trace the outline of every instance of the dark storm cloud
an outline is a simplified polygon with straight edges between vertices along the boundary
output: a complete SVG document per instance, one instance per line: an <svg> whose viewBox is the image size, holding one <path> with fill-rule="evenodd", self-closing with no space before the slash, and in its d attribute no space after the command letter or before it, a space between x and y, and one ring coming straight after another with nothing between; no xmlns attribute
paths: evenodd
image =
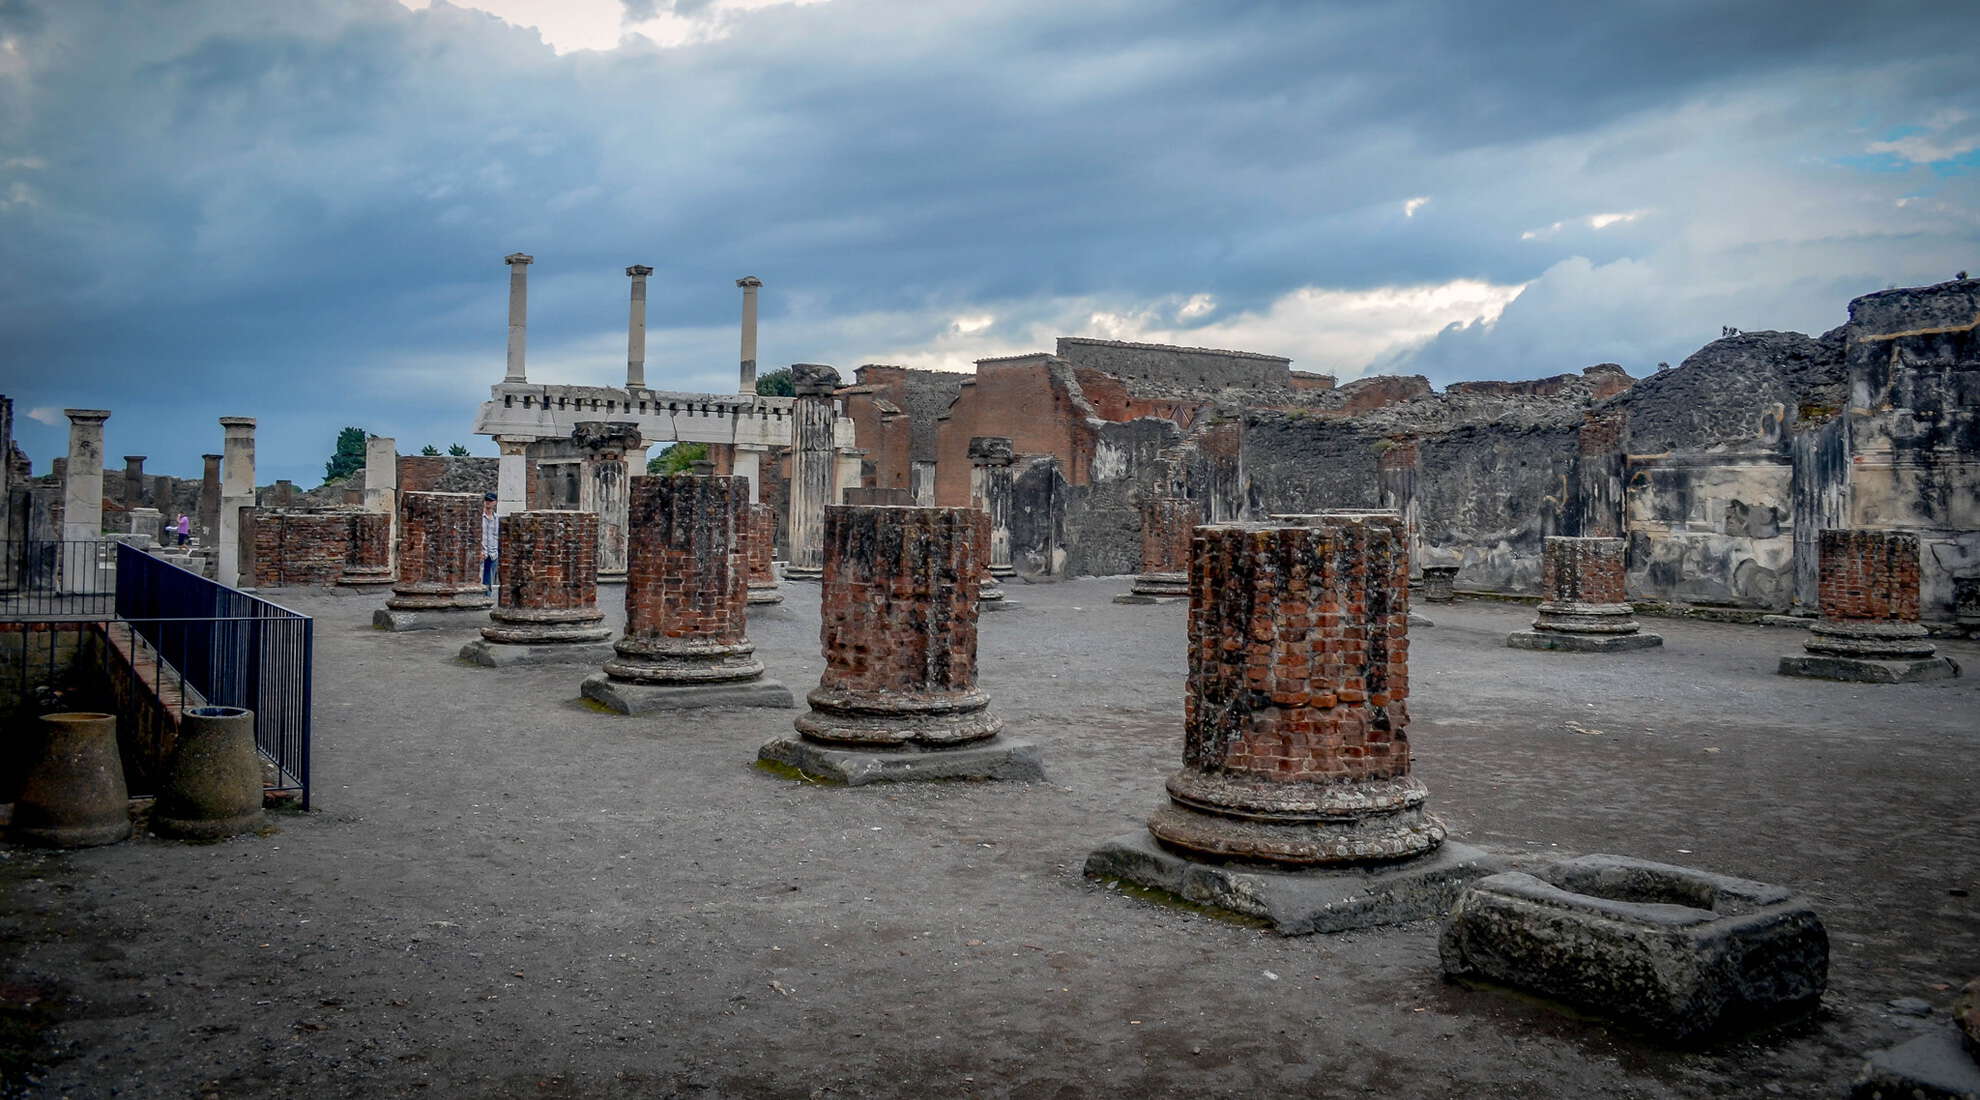
<svg viewBox="0 0 1980 1100"><path fill-rule="evenodd" d="M627 262L654 264L653 328L716 331L733 321L735 275L766 277L766 360L871 354L824 317L901 316L900 344L941 329L943 313L995 303L1001 324L1048 317L1056 300L1136 303L1211 293L1223 316L1261 310L1300 286L1356 289L1468 279L1530 287L1496 325L1457 329L1391 363L1439 376L1551 372L1606 358L1681 355L1713 314L1756 328L1840 314L1842 298L1973 250L1973 180L1907 163L1876 181L1834 159L1968 104L1973 7L1941 4L1705 4L923 3L844 0L740 16L728 38L672 50L645 45L556 56L531 31L442 3L416 14L389 0L93 4L3 2L0 29L14 44L0 71L0 222L16 259L0 272L0 336L21 353L3 386L27 407L122 402L110 429L188 473L220 414L246 411L289 427L262 452L299 479L344 421L403 433L461 422L501 362L503 252L532 251L532 360L610 363ZM716 378L732 354L714 336L686 335L653 351L656 368ZM623 0L625 22L709 13L709 2ZM1882 224L1909 190L1938 205L1937 221ZM53 430L27 436L40 461L58 447ZM1591 214L1641 212L1637 219L1591 228Z"/></svg>

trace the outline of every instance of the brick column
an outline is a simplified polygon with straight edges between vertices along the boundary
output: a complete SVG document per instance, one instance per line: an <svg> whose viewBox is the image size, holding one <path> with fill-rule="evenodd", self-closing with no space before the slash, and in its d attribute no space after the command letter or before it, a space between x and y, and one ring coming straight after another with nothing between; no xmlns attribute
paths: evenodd
<svg viewBox="0 0 1980 1100"><path fill-rule="evenodd" d="M343 515L347 526L347 553L342 571L336 582L340 586L361 587L389 585L393 580L391 565L390 516L378 513L363 512Z"/></svg>
<svg viewBox="0 0 1980 1100"><path fill-rule="evenodd" d="M624 635L613 645L617 655L583 683L583 695L623 713L636 714L652 709L725 705L791 706L791 696L783 686L761 679L764 670L746 633L746 558L743 526L747 512L748 485L742 478L677 475L632 477L629 510L631 536L625 593L626 623Z"/></svg>
<svg viewBox="0 0 1980 1100"><path fill-rule="evenodd" d="M793 723L804 743L782 738L763 747L761 758L847 783L944 777L1030 778L1040 774L1036 754L1029 746L987 745L1004 725L977 684L977 595L988 557L989 518L977 509L885 506L834 506L826 509L821 638L825 667L818 687L808 694L809 711ZM932 764L924 758L970 752L973 745L981 751Z"/></svg>
<svg viewBox="0 0 1980 1100"><path fill-rule="evenodd" d="M795 580L818 580L823 573L823 530L825 507L835 500L836 472L835 430L838 413L833 395L840 381L834 368L816 364L792 364L796 400L793 409L792 477L789 487L789 559L785 577Z"/></svg>
<svg viewBox="0 0 1980 1100"><path fill-rule="evenodd" d="M1516 648L1586 652L1613 652L1661 646L1661 636L1641 632L1625 593L1625 563L1626 541L1620 538L1586 538L1549 536L1544 541L1541 585L1543 598L1531 630L1511 633L1506 644Z"/></svg>
<svg viewBox="0 0 1980 1100"><path fill-rule="evenodd" d="M579 485L579 510L595 514L599 526L598 551L599 579L608 582L625 580L627 571L628 479L632 475L628 455L642 454L645 445L636 423L587 421L574 424L572 439L584 455Z"/></svg>
<svg viewBox="0 0 1980 1100"><path fill-rule="evenodd" d="M1403 522L1392 514L1309 516L1300 527L1245 523L1202 526L1196 532L1189 633L1190 669L1185 710L1184 767L1167 782L1171 801L1152 816L1148 829L1163 845L1192 854L1309 866L1410 857L1435 849L1445 838L1444 826L1424 812L1425 790L1411 775L1407 737L1407 550Z"/></svg>
<svg viewBox="0 0 1980 1100"><path fill-rule="evenodd" d="M774 567L777 511L769 504L753 503L747 507L746 520L748 532L746 551L747 567L747 604L777 604L784 600Z"/></svg>
<svg viewBox="0 0 1980 1100"><path fill-rule="evenodd" d="M1781 657L1780 674L1872 683L1907 682L1958 676L1957 666L1937 653L1920 621L1919 539L1915 533L1898 531L1825 529L1819 532L1819 619L1812 627L1805 654Z"/></svg>
<svg viewBox="0 0 1980 1100"><path fill-rule="evenodd" d="M1571 490L1568 527L1583 537L1626 538L1624 506L1624 484L1626 461L1623 445L1627 413L1620 405L1587 410L1579 430L1574 485Z"/></svg>
<svg viewBox="0 0 1980 1100"><path fill-rule="evenodd" d="M217 544L220 507L220 469L222 454L202 454L204 466L197 507L197 530L196 535L200 548L210 553Z"/></svg>
<svg viewBox="0 0 1980 1100"><path fill-rule="evenodd" d="M612 634L597 603L597 518L583 511L518 511L501 516L496 607L490 613L490 624L481 628L481 638L464 646L460 657L488 667L548 663L593 663L612 654L605 642Z"/></svg>
<svg viewBox="0 0 1980 1100"><path fill-rule="evenodd" d="M407 492L400 494L400 528L397 553L397 579L385 609L374 614L374 626L397 631L467 621L469 613L483 612L494 603L480 580L482 553L481 527L482 495L462 493Z"/></svg>
<svg viewBox="0 0 1980 1100"><path fill-rule="evenodd" d="M1185 598L1190 595L1189 562L1192 533L1200 521L1198 505L1187 498L1160 496L1144 498L1140 504L1141 530L1141 570L1132 584L1131 595L1140 599L1119 598L1119 602L1154 602L1163 598Z"/></svg>
<svg viewBox="0 0 1980 1100"><path fill-rule="evenodd" d="M967 452L971 465L971 507L986 513L989 519L989 548L986 578L979 598L986 602L1002 601L1005 597L1000 581L1016 575L1011 563L1010 522L1014 483L1013 466L1015 455L1013 440L1007 437L974 437L969 442Z"/></svg>

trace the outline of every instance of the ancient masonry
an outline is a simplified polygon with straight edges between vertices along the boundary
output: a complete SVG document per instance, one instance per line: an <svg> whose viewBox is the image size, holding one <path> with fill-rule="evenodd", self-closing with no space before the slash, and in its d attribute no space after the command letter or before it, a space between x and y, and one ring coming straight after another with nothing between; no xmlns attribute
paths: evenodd
<svg viewBox="0 0 1980 1100"><path fill-rule="evenodd" d="M1910 532L1826 529L1819 536L1819 619L1813 626L1803 654L1781 657L1780 674L1869 683L1893 683L1956 677L1960 669L1949 659L1938 655L1920 621L1919 539Z"/></svg>
<svg viewBox="0 0 1980 1100"><path fill-rule="evenodd" d="M480 582L481 551L481 496L462 493L407 492L400 496L401 527L398 547L397 578L385 608L374 613L374 627L394 631L480 624L486 619L483 614L494 602Z"/></svg>
<svg viewBox="0 0 1980 1100"><path fill-rule="evenodd" d="M1549 536L1544 543L1541 586L1544 598L1531 630L1510 633L1506 644L1516 648L1586 652L1616 652L1661 646L1662 637L1641 631L1624 591L1626 540L1619 538L1584 538Z"/></svg>
<svg viewBox="0 0 1980 1100"><path fill-rule="evenodd" d="M358 587L390 585L393 581L391 558L391 516L383 514L364 512L344 515L348 525L348 540L345 566L337 581L339 585Z"/></svg>
<svg viewBox="0 0 1980 1100"><path fill-rule="evenodd" d="M500 517L497 600L489 625L481 628L482 637L462 647L460 657L491 668L519 664L570 663L593 664L610 656L610 633L597 602L597 548L600 530L594 514L566 511L524 511Z"/></svg>
<svg viewBox="0 0 1980 1100"><path fill-rule="evenodd" d="M793 723L800 737L775 739L760 750L761 760L853 786L871 782L966 778L1042 779L1042 764L1036 747L998 737L1003 724L976 683L978 592L989 550L989 516L976 509L836 505L826 510L821 636L825 666L818 687L808 694L809 711Z"/></svg>
<svg viewBox="0 0 1980 1100"><path fill-rule="evenodd" d="M764 668L746 634L746 563L743 532L750 490L746 478L687 475L631 478L625 633L614 645L616 656L582 683L583 696L621 713L713 706L794 706L790 691L781 684L763 678Z"/></svg>
<svg viewBox="0 0 1980 1100"><path fill-rule="evenodd" d="M748 529L747 550L747 603L755 605L781 603L784 598L775 570L775 541L778 525L776 510L770 505L761 502L748 505L745 521Z"/></svg>
<svg viewBox="0 0 1980 1100"><path fill-rule="evenodd" d="M985 571L979 589L979 603L985 609L1002 609L1007 600L1001 581L1014 576L1010 553L1010 526L1015 454L1012 439L1005 437L973 437L967 452L971 467L971 507L984 512L989 518L989 552L985 560Z"/></svg>
<svg viewBox="0 0 1980 1100"><path fill-rule="evenodd" d="M1190 596L1189 558L1192 533L1198 522L1199 510L1195 502L1179 497L1158 496L1146 498L1140 503L1141 535L1141 572L1135 577L1130 594L1115 597L1115 602L1147 604Z"/></svg>
<svg viewBox="0 0 1980 1100"><path fill-rule="evenodd" d="M785 577L795 580L818 580L823 574L823 532L824 510L831 502L836 476L835 428L837 417L833 394L840 381L836 371L827 365L794 364L791 369L796 398L793 408L792 478L789 488L789 560Z"/></svg>
<svg viewBox="0 0 1980 1100"><path fill-rule="evenodd" d="M1304 515L1291 524L1230 523L1198 527L1193 545L1184 765L1167 783L1170 800L1152 815L1146 832L1112 840L1088 857L1087 873L1134 882L1269 920L1282 933L1333 931L1434 915L1448 908L1463 880L1486 872L1482 852L1445 842L1445 827L1425 812L1426 790L1412 775L1407 735L1408 563L1406 525L1395 512Z"/></svg>

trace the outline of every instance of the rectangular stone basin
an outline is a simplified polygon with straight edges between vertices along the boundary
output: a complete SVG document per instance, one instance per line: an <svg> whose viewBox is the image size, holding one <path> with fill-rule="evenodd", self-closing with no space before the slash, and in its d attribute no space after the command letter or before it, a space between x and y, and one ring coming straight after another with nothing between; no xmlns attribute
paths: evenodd
<svg viewBox="0 0 1980 1100"><path fill-rule="evenodd" d="M1462 894L1445 925L1439 948L1446 977L1488 981L1554 999L1651 1034L1686 1043L1809 1010L1826 988L1828 946L1825 928L1806 901L1781 887L1672 865L1608 855L1590 855L1547 866L1533 873L1507 872L1480 879Z"/></svg>

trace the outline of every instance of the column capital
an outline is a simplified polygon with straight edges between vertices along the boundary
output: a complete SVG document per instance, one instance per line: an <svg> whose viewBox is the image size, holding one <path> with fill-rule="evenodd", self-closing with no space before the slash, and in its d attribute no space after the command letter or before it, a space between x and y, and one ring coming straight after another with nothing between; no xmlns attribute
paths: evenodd
<svg viewBox="0 0 1980 1100"><path fill-rule="evenodd" d="M1000 466L1012 464L1015 460L1014 441L1008 437L971 437L967 449L967 456L973 465Z"/></svg>
<svg viewBox="0 0 1980 1100"><path fill-rule="evenodd" d="M224 428L246 428L251 429L255 427L257 422L255 418L251 417L230 416L218 418L220 425Z"/></svg>
<svg viewBox="0 0 1980 1100"><path fill-rule="evenodd" d="M746 276L736 280L735 285L740 288L749 289L760 288L763 284L761 280L754 276Z"/></svg>
<svg viewBox="0 0 1980 1100"><path fill-rule="evenodd" d="M533 257L521 252L517 252L508 255L504 257L504 263L508 265L527 265L533 262Z"/></svg>
<svg viewBox="0 0 1980 1100"><path fill-rule="evenodd" d="M648 276L652 274L653 268L646 265L630 265L625 270L625 274L630 277L640 278Z"/></svg>
<svg viewBox="0 0 1980 1100"><path fill-rule="evenodd" d="M204 461L211 462L218 462L222 460L224 456L222 454L206 453L201 456Z"/></svg>
<svg viewBox="0 0 1980 1100"><path fill-rule="evenodd" d="M122 457L126 463L144 463L148 458L148 456L142 455L127 455Z"/></svg>
<svg viewBox="0 0 1980 1100"><path fill-rule="evenodd" d="M113 414L108 410L71 408L64 409L64 413L73 423L100 423L108 419Z"/></svg>

